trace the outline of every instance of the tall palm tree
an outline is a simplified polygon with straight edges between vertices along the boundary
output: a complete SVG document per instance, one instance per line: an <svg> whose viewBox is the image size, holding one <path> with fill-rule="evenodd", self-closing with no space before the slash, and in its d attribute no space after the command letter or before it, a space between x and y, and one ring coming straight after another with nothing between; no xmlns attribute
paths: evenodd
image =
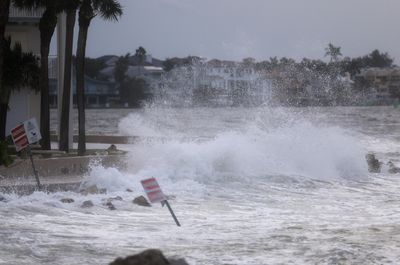
<svg viewBox="0 0 400 265"><path fill-rule="evenodd" d="M119 2L115 0L82 0L79 11L79 29L77 51L76 53L77 57L76 69L77 79L77 94L78 116L79 135L78 144L78 155L84 155L86 151L85 119L85 107L84 92L85 82L84 77L86 46L89 26L92 20L95 16L100 15L103 19L117 21L122 14L122 8Z"/></svg>
<svg viewBox="0 0 400 265"><path fill-rule="evenodd" d="M330 62L337 62L340 56L342 56L341 49L341 47L337 46L335 46L331 43L329 43L327 48L325 48L325 56L330 56Z"/></svg>
<svg viewBox="0 0 400 265"><path fill-rule="evenodd" d="M51 150L50 137L50 115L49 92L49 85L48 64L48 60L50 49L50 45L53 34L57 24L57 18L58 8L53 4L48 4L46 9L43 14L40 20L39 25L41 43L40 47L41 59L41 74L40 79L41 101L41 112L40 125L42 137L41 145L44 150Z"/></svg>
<svg viewBox="0 0 400 265"><path fill-rule="evenodd" d="M4 55L6 47L6 43L4 33L5 35L5 28L8 21L9 16L10 0L4 0L0 1L0 94L3 94L4 90L3 82L4 68ZM0 124L5 124L6 120L7 110L8 104L2 100L0 97ZM5 138L5 130L0 130L0 140L4 140Z"/></svg>
<svg viewBox="0 0 400 265"><path fill-rule="evenodd" d="M79 3L78 1L65 0L63 1L67 1L66 10L66 32L65 55L64 70L63 91L61 111L60 126L59 150L69 152L69 119L70 103L71 89L72 67L73 40L74 33L74 29L76 17L76 11L78 7Z"/></svg>

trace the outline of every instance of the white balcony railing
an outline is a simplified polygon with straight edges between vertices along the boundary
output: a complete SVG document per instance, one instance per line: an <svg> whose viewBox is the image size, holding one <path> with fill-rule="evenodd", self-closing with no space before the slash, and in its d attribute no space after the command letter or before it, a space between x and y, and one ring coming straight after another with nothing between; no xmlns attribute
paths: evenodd
<svg viewBox="0 0 400 265"><path fill-rule="evenodd" d="M32 9L21 9L14 7L16 6L11 5L10 7L9 18L11 21L16 20L21 21L25 20L30 21L40 19L44 11L42 8Z"/></svg>
<svg viewBox="0 0 400 265"><path fill-rule="evenodd" d="M50 79L57 79L58 77L58 60L56 56L49 56L48 65L48 75Z"/></svg>

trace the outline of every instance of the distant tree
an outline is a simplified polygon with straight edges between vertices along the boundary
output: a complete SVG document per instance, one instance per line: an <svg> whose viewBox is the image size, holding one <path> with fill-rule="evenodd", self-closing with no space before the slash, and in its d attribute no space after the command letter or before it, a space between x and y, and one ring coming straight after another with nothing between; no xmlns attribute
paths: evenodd
<svg viewBox="0 0 400 265"><path fill-rule="evenodd" d="M378 51L380 50L374 50L369 54L361 57L351 58L347 57L340 63L342 69L341 69L343 73L346 72L350 73L351 76L355 76L356 74L360 73L361 69L371 67L392 67L393 65L393 59L387 54L389 53L382 53Z"/></svg>
<svg viewBox="0 0 400 265"><path fill-rule="evenodd" d="M8 66L4 70L3 77L1 81L2 85L2 89L0 92L0 140L5 140L6 132L6 123L7 119L8 105L11 93L13 90L17 90L25 87L39 91L39 82L40 76L39 59L31 53L24 53L20 44L18 42L11 48L11 39L8 39L5 44L4 55L4 64Z"/></svg>
<svg viewBox="0 0 400 265"><path fill-rule="evenodd" d="M343 73L349 73L352 77L359 73L364 66L365 68L365 62L364 64L362 57L354 58L345 57L340 63L341 71Z"/></svg>
<svg viewBox="0 0 400 265"><path fill-rule="evenodd" d="M176 60L173 58L167 58L163 63L164 70L168 72L168 71L172 70L175 66L176 64Z"/></svg>
<svg viewBox="0 0 400 265"><path fill-rule="evenodd" d="M114 78L117 84L118 84L120 100L122 102L127 99L127 93L125 84L127 80L128 77L127 77L126 73L129 67L129 61L130 53L125 54L127 55L121 56L120 56L116 62L114 70Z"/></svg>
<svg viewBox="0 0 400 265"><path fill-rule="evenodd" d="M280 57L279 63L282 65L292 65L296 63L296 61L294 59L290 58L282 57L281 59Z"/></svg>
<svg viewBox="0 0 400 265"><path fill-rule="evenodd" d="M123 86L125 86L124 90L126 91L126 100L128 103L130 107L140 107L141 101L146 99L147 97L146 91L147 89L147 85L144 79L140 78L134 78L129 78L124 82Z"/></svg>
<svg viewBox="0 0 400 265"><path fill-rule="evenodd" d="M104 60L103 60L96 58L90 58L86 57L85 60L85 74L90 77L94 79L99 79L100 77L100 71L106 67Z"/></svg>
<svg viewBox="0 0 400 265"><path fill-rule="evenodd" d="M256 62L255 58L249 57L245 58L242 60L242 62L243 64L249 66L254 65Z"/></svg>
<svg viewBox="0 0 400 265"><path fill-rule="evenodd" d="M145 49L141 46L137 49L136 48L135 57L137 57L139 60L139 64L142 65L144 64L146 57L146 53L147 53Z"/></svg>
<svg viewBox="0 0 400 265"><path fill-rule="evenodd" d="M271 67L273 68L278 66L279 64L279 60L276 56L274 57L270 57L269 62Z"/></svg>
<svg viewBox="0 0 400 265"><path fill-rule="evenodd" d="M300 63L300 66L307 69L312 71L316 73L326 73L328 72L328 68L327 63L321 60L312 60L305 58L304 57Z"/></svg>
<svg viewBox="0 0 400 265"><path fill-rule="evenodd" d="M329 43L327 48L325 48L325 56L329 56L330 58L330 62L337 62L340 56L342 56L341 49L342 48L338 46L334 46L332 43Z"/></svg>
<svg viewBox="0 0 400 265"><path fill-rule="evenodd" d="M126 77L127 79L126 73L129 67L129 61L130 53L125 54L127 55L121 56L120 56L116 62L114 72L114 78L116 82L120 84L125 81Z"/></svg>
<svg viewBox="0 0 400 265"><path fill-rule="evenodd" d="M393 65L393 59L387 54L389 53L383 53L379 52L379 50L375 49L377 50L372 51L370 54L365 57L364 58L365 64L369 67L389 67Z"/></svg>
<svg viewBox="0 0 400 265"><path fill-rule="evenodd" d="M176 67L189 66L191 66L202 62L204 60L203 59L197 56L188 56L186 57L180 58L176 57L172 58L167 58L164 62L163 64L164 68L165 71L169 71Z"/></svg>

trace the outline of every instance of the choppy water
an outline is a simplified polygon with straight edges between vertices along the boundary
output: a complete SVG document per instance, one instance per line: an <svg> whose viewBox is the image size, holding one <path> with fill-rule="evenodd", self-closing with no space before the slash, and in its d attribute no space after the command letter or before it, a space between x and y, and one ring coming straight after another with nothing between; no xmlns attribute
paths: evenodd
<svg viewBox="0 0 400 265"><path fill-rule="evenodd" d="M381 174L369 173L365 160L365 153L374 152L381 161L399 163L400 111L389 107L370 107L366 108L327 108L293 109L268 108L246 109L236 108L194 109L88 110L89 132L96 133L166 137L171 140L155 140L122 147L130 150L128 172L121 172L114 168L93 167L87 180L108 189L108 194L83 196L71 193L44 194L39 192L25 198L7 194L8 203L0 203L0 264L106 264L118 256L124 256L149 248L160 248L169 256L183 256L192 264L400 264L400 194L400 174L389 174L385 165ZM157 177L165 193L176 196L171 203L183 227L177 228L167 210L159 205L147 209L130 203L135 196L143 194L139 180L150 176ZM110 211L103 204L106 199L118 195L122 197L124 201L114 201L117 211ZM79 208L84 200L93 200L95 207L87 209ZM70 196L76 202L64 205L59 199ZM133 193L125 192L126 188L134 189Z"/></svg>

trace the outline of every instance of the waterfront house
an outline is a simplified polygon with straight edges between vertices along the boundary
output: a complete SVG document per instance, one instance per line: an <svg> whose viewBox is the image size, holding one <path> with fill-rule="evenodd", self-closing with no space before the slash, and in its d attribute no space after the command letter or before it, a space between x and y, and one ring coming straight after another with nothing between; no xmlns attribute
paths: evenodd
<svg viewBox="0 0 400 265"><path fill-rule="evenodd" d="M400 93L400 67L393 67L391 68L367 68L362 70L359 74L355 76L355 85L359 90L363 90L366 96L366 100L372 104L390 104L399 99Z"/></svg>
<svg viewBox="0 0 400 265"><path fill-rule="evenodd" d="M89 77L85 75L85 107L90 108L110 107L115 102L119 101L119 94L114 82L98 80ZM50 106L55 109L58 105L58 95L57 82L56 77L48 75L50 76ZM76 88L76 76L77 75L73 74L72 79L73 103L75 107L77 103Z"/></svg>

